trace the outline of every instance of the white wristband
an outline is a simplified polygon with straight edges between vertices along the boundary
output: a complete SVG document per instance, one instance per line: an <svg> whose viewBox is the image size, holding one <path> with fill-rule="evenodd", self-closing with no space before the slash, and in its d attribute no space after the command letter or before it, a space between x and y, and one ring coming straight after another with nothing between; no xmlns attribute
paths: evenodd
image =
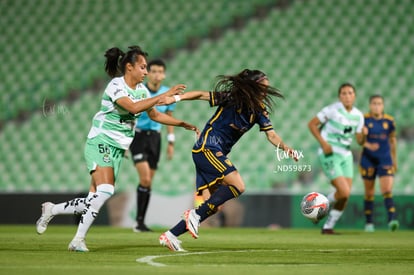
<svg viewBox="0 0 414 275"><path fill-rule="evenodd" d="M179 102L181 99L179 95L174 95L173 98L174 96L175 102Z"/></svg>
<svg viewBox="0 0 414 275"><path fill-rule="evenodd" d="M175 135L173 133L169 133L167 136L167 139L169 143L174 143L175 141Z"/></svg>

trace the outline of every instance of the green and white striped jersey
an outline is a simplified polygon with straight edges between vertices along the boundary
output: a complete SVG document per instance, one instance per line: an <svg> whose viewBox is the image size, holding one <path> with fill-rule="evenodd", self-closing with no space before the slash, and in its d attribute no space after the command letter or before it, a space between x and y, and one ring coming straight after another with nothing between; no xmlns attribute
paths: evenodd
<svg viewBox="0 0 414 275"><path fill-rule="evenodd" d="M354 107L349 113L340 101L323 108L317 115L317 117L322 124L321 132L321 136L332 146L333 152L345 155L351 154L350 147L355 133L361 133L364 123L364 117L361 111ZM319 155L323 150L319 147Z"/></svg>
<svg viewBox="0 0 414 275"><path fill-rule="evenodd" d="M103 94L100 109L95 115L92 121L92 126L88 135L89 140L99 135L103 140L105 142L116 147L127 150L131 143L134 136L134 128L136 120L140 114L132 114L116 104L116 100L123 97L128 96L132 101L136 102L150 97L149 91L142 82L138 84L135 89L131 89L126 83L123 77L116 77L109 82Z"/></svg>

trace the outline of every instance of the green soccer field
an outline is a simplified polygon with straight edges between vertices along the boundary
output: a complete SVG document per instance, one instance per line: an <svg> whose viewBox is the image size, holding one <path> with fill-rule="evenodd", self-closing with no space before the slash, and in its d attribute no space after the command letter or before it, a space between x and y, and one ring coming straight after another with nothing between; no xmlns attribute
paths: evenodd
<svg viewBox="0 0 414 275"><path fill-rule="evenodd" d="M147 233L134 233L129 229L123 229L100 226L91 227L87 241L90 253L67 252L67 246L76 230L76 226L57 226L52 224L44 235L37 235L34 226L0 226L0 274L182 274L353 274L414 274L414 231L399 231L395 232L381 231L370 233L354 230L340 230L341 235L321 235L317 226L314 230L286 229L277 230L261 229L232 229L222 228L214 229L200 228L200 239L194 240L187 234L181 237L183 247L189 251L185 253L174 253L158 245L158 237L162 231Z"/></svg>

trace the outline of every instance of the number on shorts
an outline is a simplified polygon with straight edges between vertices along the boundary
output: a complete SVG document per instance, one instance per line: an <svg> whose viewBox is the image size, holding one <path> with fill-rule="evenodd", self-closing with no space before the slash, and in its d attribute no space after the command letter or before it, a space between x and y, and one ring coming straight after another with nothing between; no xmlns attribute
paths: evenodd
<svg viewBox="0 0 414 275"><path fill-rule="evenodd" d="M104 144L98 144L99 153L105 153L109 154L110 152L109 147Z"/></svg>

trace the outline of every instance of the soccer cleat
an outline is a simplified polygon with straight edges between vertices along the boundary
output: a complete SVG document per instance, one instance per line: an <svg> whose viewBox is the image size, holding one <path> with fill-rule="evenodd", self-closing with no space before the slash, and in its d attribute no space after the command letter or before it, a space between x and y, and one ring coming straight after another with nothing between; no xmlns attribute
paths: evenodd
<svg viewBox="0 0 414 275"><path fill-rule="evenodd" d="M365 226L365 232L375 232L375 229L374 224L370 223L367 223Z"/></svg>
<svg viewBox="0 0 414 275"><path fill-rule="evenodd" d="M198 237L198 229L200 225L200 216L196 213L194 209L190 209L190 210L185 211L183 217L186 223L186 227L189 231L191 234L193 238L197 239Z"/></svg>
<svg viewBox="0 0 414 275"><path fill-rule="evenodd" d="M81 252L89 252L89 249L87 247L84 239L76 238L74 238L70 243L68 247L69 252L70 251Z"/></svg>
<svg viewBox="0 0 414 275"><path fill-rule="evenodd" d="M187 252L181 246L181 241L174 235L169 231L168 231L164 233L159 237L159 241L162 246L164 246L168 247L171 251L182 252Z"/></svg>
<svg viewBox="0 0 414 275"><path fill-rule="evenodd" d="M399 228L399 224L398 220L391 220L388 224L389 230L393 232L397 230Z"/></svg>
<svg viewBox="0 0 414 275"><path fill-rule="evenodd" d="M42 213L41 217L37 220L36 225L36 229L38 234L43 234L46 230L49 222L53 219L54 215L52 215L52 209L54 206L54 204L50 202L46 202L42 204Z"/></svg>
<svg viewBox="0 0 414 275"><path fill-rule="evenodd" d="M133 227L133 232L139 233L142 232L151 232L153 231L144 224L137 224L137 225Z"/></svg>
<svg viewBox="0 0 414 275"><path fill-rule="evenodd" d="M332 229L322 229L321 232L321 234L326 235L338 235L340 234L336 232Z"/></svg>

